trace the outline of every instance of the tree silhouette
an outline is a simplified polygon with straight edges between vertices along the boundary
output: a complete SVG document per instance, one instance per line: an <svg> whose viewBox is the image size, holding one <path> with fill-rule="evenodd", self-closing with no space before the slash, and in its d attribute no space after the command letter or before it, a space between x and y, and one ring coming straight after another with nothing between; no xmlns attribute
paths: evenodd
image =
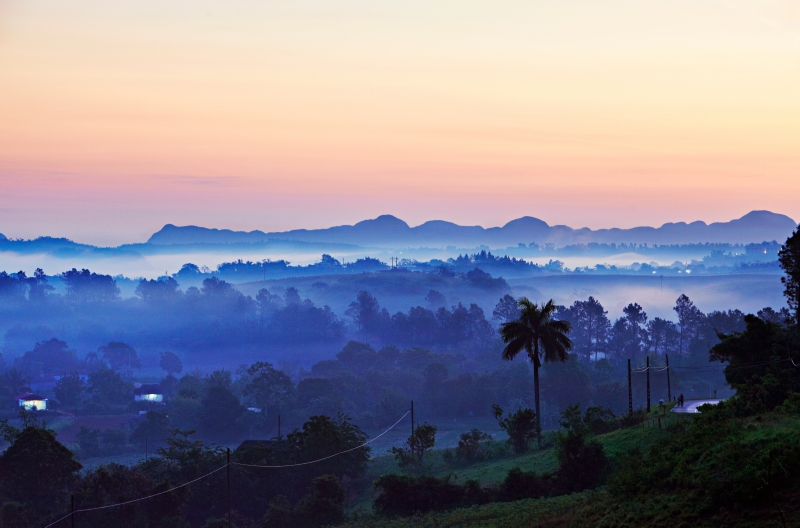
<svg viewBox="0 0 800 528"><path fill-rule="evenodd" d="M59 402L65 407L68 405L72 408L77 408L81 393L85 387L82 378L74 372L67 375L62 376L55 385L54 391Z"/></svg>
<svg viewBox="0 0 800 528"><path fill-rule="evenodd" d="M32 507L47 511L54 510L62 506L62 502L82 466L75 459L73 453L57 441L55 433L43 426L28 421L26 426L17 434L12 443L0 457L0 491L6 497Z"/></svg>
<svg viewBox="0 0 800 528"><path fill-rule="evenodd" d="M677 313L679 321L679 355L683 357L686 346L696 334L704 315L684 293L676 300L676 304L673 310Z"/></svg>
<svg viewBox="0 0 800 528"><path fill-rule="evenodd" d="M170 375L176 374L181 372L183 367L181 360L174 352L165 351L160 353L160 359L159 366Z"/></svg>
<svg viewBox="0 0 800 528"><path fill-rule="evenodd" d="M538 415L531 410L519 408L516 412L509 412L505 418L502 418L504 410L494 403L493 408L494 417L498 421L500 428L507 432L509 437L508 441L515 453L524 453L528 448L528 443L533 437L538 435Z"/></svg>
<svg viewBox="0 0 800 528"><path fill-rule="evenodd" d="M568 351L574 347L567 334L572 330L569 322L552 318L557 309L552 300L540 306L524 297L518 301L520 312L520 319L502 324L500 331L502 339L506 346L502 354L503 359L512 360L525 349L534 367L534 382L537 428L537 443L541 449L540 418L539 371L542 361L546 362L565 361L568 357Z"/></svg>
<svg viewBox="0 0 800 528"><path fill-rule="evenodd" d="M787 240L780 250L778 259L785 273L781 280L784 285L784 294L790 309L794 311L794 322L800 327L800 229L796 229L793 233Z"/></svg>
<svg viewBox="0 0 800 528"><path fill-rule="evenodd" d="M10 368L0 379L0 381L6 401L12 402L15 396L21 393L30 391L30 378L24 374L20 372L15 368Z"/></svg>
<svg viewBox="0 0 800 528"><path fill-rule="evenodd" d="M376 298L367 291L363 290L358 293L356 300L350 304L345 314L351 317L365 337L376 330L379 326L381 311L379 304Z"/></svg>
<svg viewBox="0 0 800 528"><path fill-rule="evenodd" d="M279 412L288 406L294 395L294 387L290 378L283 372L274 368L272 364L265 362L257 362L247 369L247 373L250 379L242 392L261 408L264 415L271 412Z"/></svg>
<svg viewBox="0 0 800 528"><path fill-rule="evenodd" d="M141 364L138 358L137 351L125 343L121 342L111 341L107 345L99 347L98 352L102 353L104 359L110 366L114 370L119 370L123 368L133 369L136 368L141 368Z"/></svg>
<svg viewBox="0 0 800 528"><path fill-rule="evenodd" d="M611 327L606 311L600 302L591 296L585 301L576 301L569 309L559 310L559 314L573 325L573 339L575 343L575 353L588 361L593 353L597 362L599 352L606 352L605 346Z"/></svg>
<svg viewBox="0 0 800 528"><path fill-rule="evenodd" d="M642 347L646 342L647 338L645 326L647 322L647 315L638 303L631 303L622 310L628 323L630 351L637 359L641 353Z"/></svg>
<svg viewBox="0 0 800 528"><path fill-rule="evenodd" d="M493 311L493 319L498 320L504 323L519 319L520 314L517 302L510 294L505 294L497 303Z"/></svg>

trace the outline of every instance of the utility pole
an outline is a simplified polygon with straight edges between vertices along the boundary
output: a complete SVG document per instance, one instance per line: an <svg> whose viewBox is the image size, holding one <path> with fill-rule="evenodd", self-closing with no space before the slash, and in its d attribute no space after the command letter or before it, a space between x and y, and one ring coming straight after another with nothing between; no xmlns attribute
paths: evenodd
<svg viewBox="0 0 800 528"><path fill-rule="evenodd" d="M668 402L671 402L671 395L670 376L670 372L668 354L665 354L666 364L667 379L668 397Z"/></svg>
<svg viewBox="0 0 800 528"><path fill-rule="evenodd" d="M629 358L628 361L627 367L628 375L628 388L629 410L629 414L632 414L633 410L632 401L632 391L631 368L631 362Z"/></svg>
<svg viewBox="0 0 800 528"><path fill-rule="evenodd" d="M650 365L649 356L647 356L646 361L646 368L647 390L647 412L650 413L651 409L651 405L650 382Z"/></svg>
<svg viewBox="0 0 800 528"><path fill-rule="evenodd" d="M148 461L149 450L148 449L148 440L146 436L145 440L146 454L146 461Z"/></svg>
<svg viewBox="0 0 800 528"><path fill-rule="evenodd" d="M281 437L281 416L279 413L278 418L278 438L280 441Z"/></svg>
<svg viewBox="0 0 800 528"><path fill-rule="evenodd" d="M231 507L230 472L230 448L227 448L227 511L228 509L227 516L228 528L232 527L231 526Z"/></svg>
<svg viewBox="0 0 800 528"><path fill-rule="evenodd" d="M412 399L411 404L411 433L413 437L414 429L414 403Z"/></svg>

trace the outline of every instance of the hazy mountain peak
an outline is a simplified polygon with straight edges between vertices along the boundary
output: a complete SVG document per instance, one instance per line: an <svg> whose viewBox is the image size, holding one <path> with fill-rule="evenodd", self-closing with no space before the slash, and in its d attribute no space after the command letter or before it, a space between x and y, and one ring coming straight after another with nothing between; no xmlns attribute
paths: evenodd
<svg viewBox="0 0 800 528"><path fill-rule="evenodd" d="M546 229L550 227L546 222L537 218L529 216L524 216L510 221L503 226L503 229Z"/></svg>
<svg viewBox="0 0 800 528"><path fill-rule="evenodd" d="M208 228L193 225L185 226L176 226L173 224L165 224L160 231L155 233L148 239L148 243L161 245L195 243L209 243L211 244L243 242L255 242L267 239L266 234L260 231L242 232L234 231L227 229Z"/></svg>
<svg viewBox="0 0 800 528"><path fill-rule="evenodd" d="M755 210L746 214L740 218L732 221L729 223L755 223L787 226L791 225L796 226L795 221L786 215L774 213L766 210Z"/></svg>
<svg viewBox="0 0 800 528"><path fill-rule="evenodd" d="M441 220L429 220L417 226L417 228L428 227L464 227L457 224L449 221Z"/></svg>
<svg viewBox="0 0 800 528"><path fill-rule="evenodd" d="M410 229L410 226L404 221L392 215L385 214L387 215L381 215L374 219L363 220L355 224L353 227L358 227L365 228L363 227L400 230L405 230Z"/></svg>
<svg viewBox="0 0 800 528"><path fill-rule="evenodd" d="M464 226L441 220L432 220L412 228L404 221L392 215L383 215L356 223L323 229L302 229L283 232L237 231L190 226L181 227L167 224L147 241L153 244L229 243L254 242L279 239L306 242L342 243L366 246L393 247L412 247L456 245L466 248L484 244L494 247L505 247L522 243L551 243L557 246L584 243L686 244L691 243L749 243L775 240L782 241L792 233L796 226L795 222L787 216L764 211L753 211L738 219L708 224L702 221L666 223L657 228L644 226L627 229L614 228L593 230L588 228L575 229L564 225L551 226L538 218L527 216L510 221L503 226L485 229L480 226Z"/></svg>

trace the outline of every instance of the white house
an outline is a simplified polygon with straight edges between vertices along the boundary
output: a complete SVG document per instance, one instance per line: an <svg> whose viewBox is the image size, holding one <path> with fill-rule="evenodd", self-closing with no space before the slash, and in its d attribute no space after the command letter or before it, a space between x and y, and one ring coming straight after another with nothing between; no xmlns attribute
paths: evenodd
<svg viewBox="0 0 800 528"><path fill-rule="evenodd" d="M164 401L163 392L159 384L143 384L134 389L134 397L135 401L146 401L159 403Z"/></svg>
<svg viewBox="0 0 800 528"><path fill-rule="evenodd" d="M46 410L47 406L47 399L33 393L25 393L17 396L16 398L19 402L19 406L24 408L27 410Z"/></svg>

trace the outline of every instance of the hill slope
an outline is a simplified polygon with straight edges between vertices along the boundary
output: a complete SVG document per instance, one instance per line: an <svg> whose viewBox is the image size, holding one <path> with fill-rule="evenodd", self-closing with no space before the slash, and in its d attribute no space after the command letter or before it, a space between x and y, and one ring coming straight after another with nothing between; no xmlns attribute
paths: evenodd
<svg viewBox="0 0 800 528"><path fill-rule="evenodd" d="M407 517L390 518L370 515L357 517L347 524L348 528L465 527L618 527L665 526L699 527L732 526L800 526L798 466L795 460L799 448L800 420L795 408L776 412L731 420L702 416L662 417L663 429L651 424L616 431L597 437L612 461L612 481L601 489L554 497L495 503ZM474 478L483 486L497 485L511 467L519 467L525 471L550 472L558 466L551 449L521 456L476 464L456 471L458 483ZM779 462L770 462L772 456Z"/></svg>

